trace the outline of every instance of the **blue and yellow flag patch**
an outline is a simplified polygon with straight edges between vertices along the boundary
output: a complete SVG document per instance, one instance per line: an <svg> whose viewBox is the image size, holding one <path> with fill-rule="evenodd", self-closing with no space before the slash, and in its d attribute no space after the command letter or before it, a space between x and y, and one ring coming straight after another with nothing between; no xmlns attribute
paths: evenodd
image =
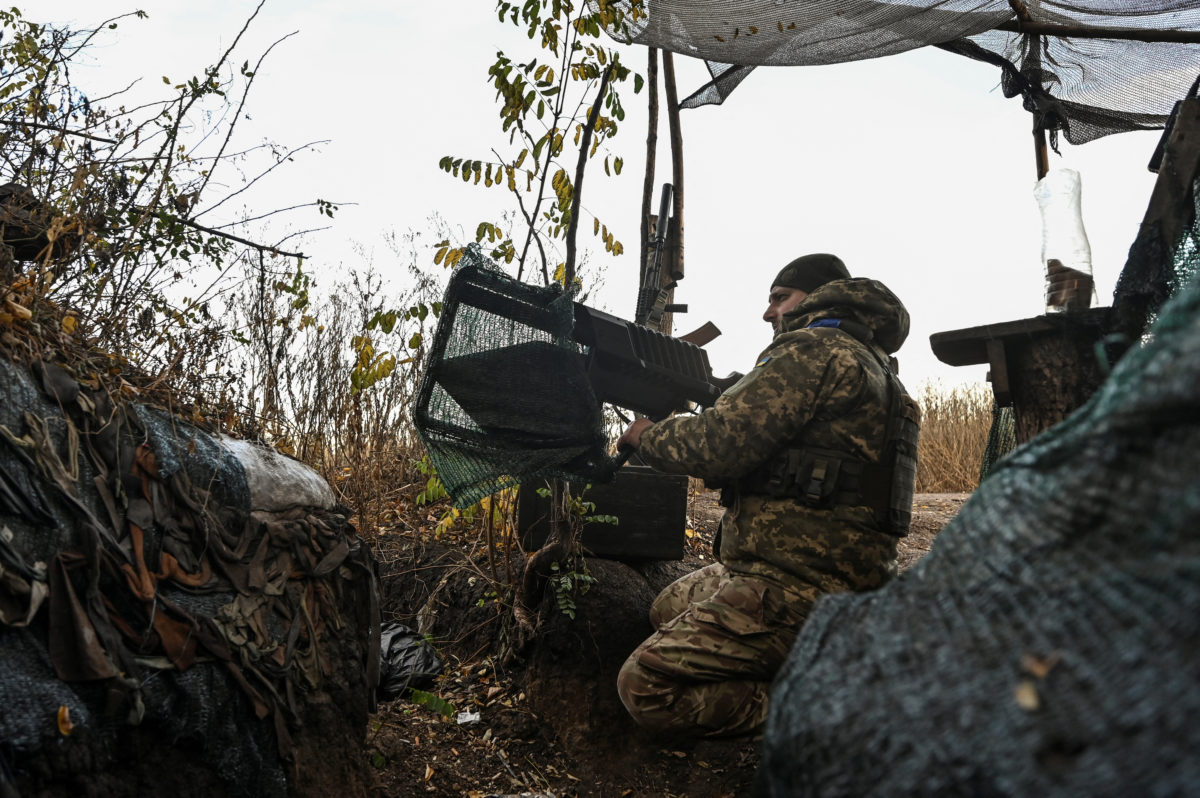
<svg viewBox="0 0 1200 798"><path fill-rule="evenodd" d="M763 366L767 364L773 357L769 356L764 356L755 364L755 368Z"/></svg>

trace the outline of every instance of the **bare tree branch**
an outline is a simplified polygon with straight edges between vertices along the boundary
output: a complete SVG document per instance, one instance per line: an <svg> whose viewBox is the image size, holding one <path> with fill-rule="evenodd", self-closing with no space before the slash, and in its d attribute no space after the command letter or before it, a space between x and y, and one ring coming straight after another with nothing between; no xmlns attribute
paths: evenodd
<svg viewBox="0 0 1200 798"><path fill-rule="evenodd" d="M97 136L80 131L72 130L56 126L38 123L25 120L21 121L13 120L0 120L0 124L11 127L29 127L44 130L51 131L113 145L119 143L115 140Z"/></svg>

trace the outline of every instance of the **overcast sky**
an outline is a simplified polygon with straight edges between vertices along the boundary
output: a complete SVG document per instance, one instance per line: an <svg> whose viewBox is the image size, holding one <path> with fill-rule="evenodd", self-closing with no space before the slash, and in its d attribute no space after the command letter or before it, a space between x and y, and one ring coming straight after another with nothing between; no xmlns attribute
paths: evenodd
<svg viewBox="0 0 1200 798"><path fill-rule="evenodd" d="M722 106L684 111L687 276L675 294L691 311L676 318L677 334L712 320L725 334L707 347L716 374L747 370L771 333L760 319L771 277L792 257L817 250L838 253L856 276L874 276L893 288L914 318L910 338L900 352L901 376L911 389L925 379L983 381L986 366L954 368L937 362L927 343L934 332L1031 317L1043 312L1042 228L1033 188L1036 181L1031 121L1018 100L1002 97L998 70L930 48L902 55L836 66L758 69ZM498 220L506 194L480 191L438 171L442 155L483 158L502 141L486 70L500 48L527 59L530 45L498 24L491 0L346 0L342 4L268 0L242 48L238 64L287 34L258 75L244 133L290 145L329 139L319 152L304 155L255 199L265 208L322 198L345 203L332 228L303 245L318 275L334 276L362 262L353 244L375 253L376 266L388 268L383 233L419 231L432 243L429 216L436 212L471 236L479 220ZM72 75L84 87L121 85L140 75L147 87L196 75L236 34L256 4L231 0L205 3L44 0L23 9L29 18L84 26L141 7L150 19L124 21ZM1119 134L1075 148L1064 141L1050 165L1077 169L1082 176L1084 224L1090 241L1100 303L1107 305L1155 182L1146 167L1159 133ZM606 266L603 286L590 303L628 319L634 310L646 123L645 94L624 98L628 116L611 149L625 158L624 175L609 180L596 170L585 183L584 204L624 241L627 255L614 259L599 250L590 263ZM681 97L708 79L702 63L677 56ZM663 118L657 184L669 180L666 123ZM626 62L644 72L645 49L628 48ZM592 246L590 218L583 218L580 246Z"/></svg>

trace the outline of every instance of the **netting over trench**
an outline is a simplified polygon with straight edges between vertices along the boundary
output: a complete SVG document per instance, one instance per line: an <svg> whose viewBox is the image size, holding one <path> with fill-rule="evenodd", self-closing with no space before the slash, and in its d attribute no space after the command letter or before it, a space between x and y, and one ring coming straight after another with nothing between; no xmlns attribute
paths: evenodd
<svg viewBox="0 0 1200 798"><path fill-rule="evenodd" d="M1019 448L999 463L918 565L875 594L829 596L815 607L775 685L757 788L759 796L840 795L1186 795L1200 783L1200 688L1200 493L1194 476L1200 472L1200 282L1195 278L1200 230L1193 224L1182 240L1169 249L1133 248L1130 256L1165 258L1164 263L1139 269L1169 275L1184 286L1158 311L1151 332L1120 361L1096 395L1066 421Z"/></svg>
<svg viewBox="0 0 1200 798"><path fill-rule="evenodd" d="M1018 15L1011 0L906 0L888 3L865 0L647 0L645 16L611 33L617 38L706 60L713 80L683 100L683 108L722 102L755 67L822 65L881 57L931 45L999 67L1006 97L1020 97L1040 128L1061 133L1074 145L1112 133L1162 127L1175 101L1182 99L1200 72L1200 44L1134 41L1112 38L1037 36L1017 32ZM1195 0L1076 0L1072 2L1024 0L1031 19L1040 24L1112 29L1137 36L1151 31L1200 31L1200 3ZM628 12L630 0L615 4Z"/></svg>
<svg viewBox="0 0 1200 798"><path fill-rule="evenodd" d="M572 295L555 286L538 287L516 281L488 262L474 245L467 249L448 284L439 323L418 394L414 421L439 476L457 507L465 507L497 491L534 478L585 479L602 476L608 459L601 406L588 379L584 357L572 335L575 311Z"/></svg>

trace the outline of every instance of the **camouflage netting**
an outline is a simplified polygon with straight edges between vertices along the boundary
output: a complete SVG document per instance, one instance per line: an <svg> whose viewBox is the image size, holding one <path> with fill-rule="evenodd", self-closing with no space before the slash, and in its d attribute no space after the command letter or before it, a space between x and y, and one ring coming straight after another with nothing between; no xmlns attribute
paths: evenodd
<svg viewBox="0 0 1200 798"><path fill-rule="evenodd" d="M1016 450L996 466L919 564L877 593L832 596L820 602L802 631L774 689L756 794L763 796L927 795L1002 796L1184 795L1194 793L1200 778L1200 559L1200 285L1195 276L1197 230L1195 224L1181 243L1165 251L1166 264L1131 264L1127 270L1174 275L1168 282L1190 281L1161 309L1149 335L1122 358L1097 394L1066 421ZM1134 247L1133 258L1165 250Z"/></svg>
<svg viewBox="0 0 1200 798"><path fill-rule="evenodd" d="M862 0L824 0L815 3L780 0L648 0L648 14L628 29L635 42L706 60L713 80L680 103L685 108L721 102L757 66L821 65L881 57L931 45L1000 67L1006 97L1020 96L1042 130L1062 131L1071 144L1080 144L1111 133L1162 127L1175 101L1183 98L1200 71L1200 45L1097 38L1038 36L1019 33L1014 5L1026 7L1034 23L1117 30L1132 37L1158 31L1200 31L1200 3L1195 0L1076 0L1072 2L989 0L909 0L891 3ZM616 4L628 10L629 0Z"/></svg>
<svg viewBox="0 0 1200 798"><path fill-rule="evenodd" d="M440 319L416 403L415 424L442 481L457 507L466 507L484 497L528 479L555 477L578 480L603 474L608 458L601 408L589 381L583 354L571 336L574 325L573 296L557 287L541 288L524 284L507 276L483 258L476 246L466 250L447 288Z"/></svg>
<svg viewBox="0 0 1200 798"><path fill-rule="evenodd" d="M308 504L265 502L261 487L224 442L157 410L112 400L95 379L79 381L58 366L39 362L28 368L0 357L0 707L0 795L144 794L276 796L303 795L324 768L342 766L333 746L335 731L350 739L364 735L378 659L378 606L372 558L327 489L329 501ZM337 778L345 784L351 769L342 767Z"/></svg>

